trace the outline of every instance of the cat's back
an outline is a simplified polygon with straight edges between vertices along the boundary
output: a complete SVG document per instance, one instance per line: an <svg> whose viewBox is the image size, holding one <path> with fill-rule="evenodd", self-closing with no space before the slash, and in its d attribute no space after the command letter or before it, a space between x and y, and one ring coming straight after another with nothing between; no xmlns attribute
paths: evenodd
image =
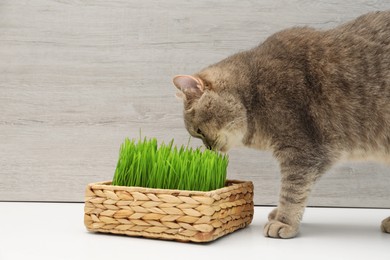
<svg viewBox="0 0 390 260"><path fill-rule="evenodd" d="M327 31L323 33L322 44L326 47L328 45L331 50L329 57L332 57L340 61L341 66L347 63L357 68L362 67L379 67L382 69L390 70L390 11L383 11L381 12L373 12L359 17L354 20Z"/></svg>
<svg viewBox="0 0 390 260"><path fill-rule="evenodd" d="M382 11L372 12L361 16L351 21L341 25L327 32L334 37L339 37L341 40L345 37L355 37L370 42L374 42L380 44L384 47L390 48L390 10L386 11Z"/></svg>
<svg viewBox="0 0 390 260"><path fill-rule="evenodd" d="M387 143L389 148L390 106L390 11L385 11L366 14L352 21L329 30L319 30L307 27L286 29L271 36L261 45L253 51L255 64L259 64L257 77L261 83L257 87L263 95L269 111L284 111L296 117L296 128L306 129L311 124L313 133L316 128L324 140L332 140L336 143L346 144L350 147L363 147L380 143ZM272 114L267 122L277 121L276 125L282 125L287 115L282 115L279 119Z"/></svg>
<svg viewBox="0 0 390 260"><path fill-rule="evenodd" d="M374 12L363 15L351 21L341 25L333 29L323 32L319 44L319 48L326 51L322 58L325 62L325 72L330 78L335 80L334 84L341 81L352 88L355 87L359 88L364 85L369 89L379 85L386 89L390 93L390 11L384 11L380 12Z"/></svg>
<svg viewBox="0 0 390 260"><path fill-rule="evenodd" d="M259 56L265 56L272 59L287 60L294 63L294 60L301 62L306 60L311 62L322 61L329 61L335 64L337 60L341 61L345 58L349 63L351 59L357 59L370 54L376 57L382 55L388 59L390 58L390 10L388 11L381 11L369 13L361 16L351 21L329 30L320 30L309 27L294 27L283 30L272 35L263 43L258 48Z"/></svg>
<svg viewBox="0 0 390 260"><path fill-rule="evenodd" d="M254 50L255 58L262 60L256 62L273 73L275 78L286 80L299 80L303 77L314 81L305 83L309 86L316 84L338 86L340 82L352 88L358 86L382 85L390 91L390 11L367 13L366 14L330 30L319 30L308 27L297 27L284 30L274 34Z"/></svg>

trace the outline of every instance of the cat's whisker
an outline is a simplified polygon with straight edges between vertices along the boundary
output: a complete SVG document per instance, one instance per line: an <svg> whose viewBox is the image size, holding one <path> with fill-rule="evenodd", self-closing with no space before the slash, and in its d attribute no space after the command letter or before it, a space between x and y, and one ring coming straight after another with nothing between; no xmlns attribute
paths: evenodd
<svg viewBox="0 0 390 260"><path fill-rule="evenodd" d="M223 143L222 142L221 137L219 134L212 145L213 149L214 151L214 149L219 151L222 147Z"/></svg>
<svg viewBox="0 0 390 260"><path fill-rule="evenodd" d="M240 118L234 120L230 122L225 126L225 130L228 131L229 131L238 124L239 124L245 121L245 118L244 117L240 117Z"/></svg>

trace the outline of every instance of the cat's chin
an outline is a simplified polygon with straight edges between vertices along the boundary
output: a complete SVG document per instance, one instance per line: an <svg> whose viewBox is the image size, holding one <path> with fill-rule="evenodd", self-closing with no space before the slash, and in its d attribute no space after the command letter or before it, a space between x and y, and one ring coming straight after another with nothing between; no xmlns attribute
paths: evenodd
<svg viewBox="0 0 390 260"><path fill-rule="evenodd" d="M212 147L212 150L218 152L223 153L227 153L230 149L230 147L226 144L221 144L221 145L214 147Z"/></svg>
<svg viewBox="0 0 390 260"><path fill-rule="evenodd" d="M227 143L225 144L220 147L216 149L214 149L221 153L226 153L236 146L237 145L233 145L231 144Z"/></svg>
<svg viewBox="0 0 390 260"><path fill-rule="evenodd" d="M217 150L221 153L226 153L231 149L225 146L224 146L219 149Z"/></svg>
<svg viewBox="0 0 390 260"><path fill-rule="evenodd" d="M236 132L233 134L225 132L223 135L220 135L223 137L222 142L219 142L219 146L214 149L222 153L226 153L231 150L231 149L236 147L240 147L244 146L243 141L242 143L243 135L243 134L239 132Z"/></svg>
<svg viewBox="0 0 390 260"><path fill-rule="evenodd" d="M228 150L230 150L224 147L214 147L212 148L211 149L211 150L216 152L223 153L227 153Z"/></svg>

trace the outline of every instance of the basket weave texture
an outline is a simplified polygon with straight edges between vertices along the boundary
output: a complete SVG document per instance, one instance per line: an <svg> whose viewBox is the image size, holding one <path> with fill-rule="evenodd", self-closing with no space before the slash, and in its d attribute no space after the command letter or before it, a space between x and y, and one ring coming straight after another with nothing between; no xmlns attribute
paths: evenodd
<svg viewBox="0 0 390 260"><path fill-rule="evenodd" d="M207 192L158 189L135 187L112 186L110 182L91 183L87 187L86 192L84 213L84 224L89 231L119 234L134 236L172 240L199 242L208 242L247 226L251 223L254 211L253 202L253 182L246 182L229 180L223 188Z"/></svg>

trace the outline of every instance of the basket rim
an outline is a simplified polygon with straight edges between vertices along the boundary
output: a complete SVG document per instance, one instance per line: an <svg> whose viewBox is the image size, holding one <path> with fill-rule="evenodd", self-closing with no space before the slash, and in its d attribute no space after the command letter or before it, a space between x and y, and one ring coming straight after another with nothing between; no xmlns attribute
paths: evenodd
<svg viewBox="0 0 390 260"><path fill-rule="evenodd" d="M105 181L90 183L88 184L88 188L93 189L102 189L114 191L125 191L145 193L165 194L170 193L168 194L173 194L176 196L206 196L211 197L217 194L223 193L228 191L246 187L253 187L253 181L230 180L226 180L226 186L215 190L207 191L184 190L170 189L165 189L151 188L131 186L117 186L111 185L112 181Z"/></svg>

